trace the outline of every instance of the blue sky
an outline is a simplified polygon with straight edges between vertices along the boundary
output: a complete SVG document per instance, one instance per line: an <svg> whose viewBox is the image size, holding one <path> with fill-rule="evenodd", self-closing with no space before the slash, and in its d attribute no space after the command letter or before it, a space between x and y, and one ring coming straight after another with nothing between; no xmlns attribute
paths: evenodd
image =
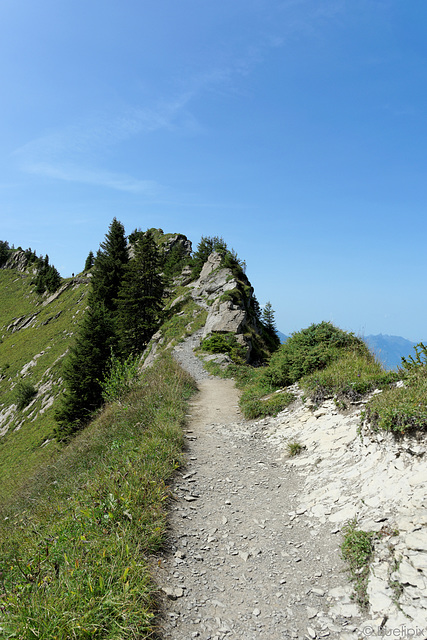
<svg viewBox="0 0 427 640"><path fill-rule="evenodd" d="M346 0L156 0L37 0L3 0L0 9L0 200L1 238L48 256L64 277L81 270L89 250L97 250L114 216L123 222L127 232L152 227L186 234L196 246L202 235L220 235L246 261L248 274L261 304L271 300L279 329L287 334L324 319L359 334L388 333L416 340L427 339L426 251L427 141L427 3L423 0Z"/></svg>

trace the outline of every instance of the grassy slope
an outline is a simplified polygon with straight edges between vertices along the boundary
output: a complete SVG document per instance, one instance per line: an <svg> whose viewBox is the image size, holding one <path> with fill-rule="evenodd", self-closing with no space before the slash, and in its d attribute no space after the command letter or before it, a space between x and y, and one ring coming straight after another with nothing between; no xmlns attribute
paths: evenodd
<svg viewBox="0 0 427 640"><path fill-rule="evenodd" d="M0 607L3 611L1 638L17 637L26 640L37 637L57 640L100 638L121 640L151 637L154 623L155 589L149 575L148 556L162 544L166 528L165 500L168 496L167 481L181 462L182 428L186 411L186 400L194 390L193 382L171 359L161 358L143 377L140 385L118 404L107 405L97 418L65 448L55 462L55 467L42 469L29 502L15 505L8 515L9 519L0 523L0 567L2 583Z"/></svg>
<svg viewBox="0 0 427 640"><path fill-rule="evenodd" d="M64 282L70 285L57 298L46 304L47 299L32 292L31 275L3 268L0 272L0 334L2 338L0 352L0 413L15 403L16 385L22 379L32 383L39 392L34 400L21 411L15 410L1 423L0 432L8 427L7 433L0 438L0 504L7 502L24 485L39 466L56 454L58 448L54 440L42 446L51 437L54 424L52 400L61 393L61 361L72 341L72 336L85 308L88 285L83 283L70 284L70 280ZM12 333L7 328L13 320L22 316L29 316L38 313L33 325Z"/></svg>
<svg viewBox="0 0 427 640"><path fill-rule="evenodd" d="M51 440L54 423L52 402L61 392L61 365L86 305L87 286L83 283L71 286L49 303L32 292L31 275L11 270L0 270L0 369L3 373L0 383L0 412L14 404L17 383L22 379L35 385L39 395L22 412L15 409L1 425L10 428L0 440L0 573L1 580L0 608L3 612L0 638L142 638L152 636L155 586L150 579L147 556L162 543L166 525L164 503L168 495L167 481L181 461L182 433L186 400L194 390L193 383L167 355L160 358L126 399L106 406L92 423L66 446ZM190 328L194 330L203 324L206 313L187 299L164 325L165 346L182 338ZM38 312L33 326L12 333L7 328L11 322L23 316L28 318Z"/></svg>

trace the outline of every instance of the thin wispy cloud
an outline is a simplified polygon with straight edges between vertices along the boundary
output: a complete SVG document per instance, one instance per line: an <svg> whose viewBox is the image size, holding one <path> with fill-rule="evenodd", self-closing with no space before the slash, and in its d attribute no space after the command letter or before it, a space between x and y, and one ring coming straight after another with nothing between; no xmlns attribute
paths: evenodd
<svg viewBox="0 0 427 640"><path fill-rule="evenodd" d="M15 151L15 155L19 158L49 157L53 158L65 153L69 155L80 155L102 150L120 143L137 135L153 132L157 130L173 127L175 119L189 100L190 95L183 95L168 101L162 101L157 108L147 108L131 107L119 114L103 113L97 113L83 121L46 134L27 143Z"/></svg>
<svg viewBox="0 0 427 640"><path fill-rule="evenodd" d="M104 169L107 156L110 165L114 150L124 143L161 131L182 135L195 135L204 131L204 123L200 123L190 104L205 93L214 92L239 93L245 91L238 79L249 76L256 67L264 63L269 51L282 46L289 36L289 29L302 30L308 27L292 21L292 10L305 4L306 0L290 0L275 6L272 11L279 20L272 20L273 14L264 26L243 49L234 42L228 53L223 56L218 65L209 65L198 73L194 71L181 80L179 89L175 84L176 91L155 101L150 105L126 107L120 113L107 111L95 112L80 121L46 133L33 139L15 151L14 156L21 171L55 180L95 185L131 193L159 194L162 190L159 184L119 172ZM314 10L312 3L307 4L312 8L305 19L311 25L318 20L339 11L340 0L328 2L322 11ZM268 28L275 23L275 29Z"/></svg>
<svg viewBox="0 0 427 640"><path fill-rule="evenodd" d="M161 188L155 181L145 180L139 180L129 176L113 172L93 170L86 168L80 168L73 166L57 166L44 162L38 163L28 163L26 169L29 173L59 180L105 187L121 191L133 193L143 193L147 195L153 195L159 192Z"/></svg>
<svg viewBox="0 0 427 640"><path fill-rule="evenodd" d="M134 107L126 109L121 114L98 113L77 124L66 126L62 129L50 132L31 141L17 149L14 154L22 171L53 179L102 186L122 191L151 194L160 190L160 185L151 180L143 180L120 173L107 171L92 167L102 164L104 156L109 154L113 148L130 139L163 129L174 130L184 127L193 131L198 127L195 119L184 111L192 93L187 92L168 101L162 100L156 108L144 108Z"/></svg>

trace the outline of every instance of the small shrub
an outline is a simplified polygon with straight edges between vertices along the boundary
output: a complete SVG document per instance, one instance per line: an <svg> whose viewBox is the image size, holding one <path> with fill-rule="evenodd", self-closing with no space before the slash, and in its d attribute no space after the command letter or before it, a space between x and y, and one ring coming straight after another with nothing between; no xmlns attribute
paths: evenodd
<svg viewBox="0 0 427 640"><path fill-rule="evenodd" d="M21 410L25 408L33 399L37 394L37 390L31 382L25 381L20 381L16 386L15 395L15 399L18 409Z"/></svg>
<svg viewBox="0 0 427 640"><path fill-rule="evenodd" d="M344 538L341 547L341 553L343 558L347 563L351 578L354 583L355 595L355 599L362 609L368 608L369 600L367 594L367 587L370 563L373 553L373 539L375 534L372 532L366 532L362 530L358 530L356 521L352 519L344 528Z"/></svg>
<svg viewBox="0 0 427 640"><path fill-rule="evenodd" d="M123 361L112 354L108 371L104 379L101 383L102 392L102 396L105 402L110 402L121 399L123 395L132 390L138 380L139 374L138 368L140 359L140 356L131 355Z"/></svg>
<svg viewBox="0 0 427 640"><path fill-rule="evenodd" d="M246 358L246 351L244 347L238 343L235 335L231 333L220 333L214 332L202 341L200 348L203 351L210 353L225 353L230 355L234 362L239 363L245 362Z"/></svg>
<svg viewBox="0 0 427 640"><path fill-rule="evenodd" d="M293 442L288 442L286 446L288 454L293 457L294 456L298 455L303 451L304 447L302 444L297 441L291 441Z"/></svg>
<svg viewBox="0 0 427 640"><path fill-rule="evenodd" d="M400 368L400 372L407 379L417 378L420 374L425 374L427 367L427 347L423 343L419 343L414 347L415 357L410 355L408 358L402 357L402 363Z"/></svg>
<svg viewBox="0 0 427 640"><path fill-rule="evenodd" d="M233 305L238 306L244 306L244 301L242 292L237 288L229 290L225 291L220 297L220 302L225 302L230 301Z"/></svg>

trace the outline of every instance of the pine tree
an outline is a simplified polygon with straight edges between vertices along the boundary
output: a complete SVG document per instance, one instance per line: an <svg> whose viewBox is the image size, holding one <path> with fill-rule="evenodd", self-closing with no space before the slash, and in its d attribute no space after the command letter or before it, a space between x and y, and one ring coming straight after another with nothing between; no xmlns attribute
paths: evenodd
<svg viewBox="0 0 427 640"><path fill-rule="evenodd" d="M118 294L123 278L125 267L129 261L129 257L127 249L125 233L123 225L115 217L110 226L104 242L101 244L94 263L92 275L92 290L90 298L90 304L104 304L107 309L113 312L117 311L117 300Z"/></svg>
<svg viewBox="0 0 427 640"><path fill-rule="evenodd" d="M61 283L61 277L58 271L53 265L49 265L49 258L47 254L44 259L40 257L36 261L38 267L38 271L33 283L35 286L35 290L40 296L46 291L53 294L59 287ZM31 252L27 255L31 256Z"/></svg>
<svg viewBox="0 0 427 640"><path fill-rule="evenodd" d="M206 261L211 253L215 251L224 255L227 251L227 246L222 237L215 236L213 237L204 237L203 235L193 256L192 261L192 274L194 278L198 277Z"/></svg>
<svg viewBox="0 0 427 640"><path fill-rule="evenodd" d="M263 323L268 330L276 331L274 312L270 301L268 301L265 306L262 312L262 319Z"/></svg>
<svg viewBox="0 0 427 640"><path fill-rule="evenodd" d="M90 270L93 267L94 263L94 255L92 251L90 251L86 259L84 268L84 272L86 272Z"/></svg>
<svg viewBox="0 0 427 640"><path fill-rule="evenodd" d="M119 293L118 302L118 317L117 322L119 338L119 350L123 358L132 353L141 353L145 347L158 326L162 307L163 283L160 273L160 257L156 244L150 231L147 231L144 235L140 236L134 246L134 256L126 268L122 286Z"/></svg>
<svg viewBox="0 0 427 640"><path fill-rule="evenodd" d="M275 313L269 300L265 306L262 312L262 322L266 331L269 336L277 346L280 344L280 338L278 337L277 330L275 322Z"/></svg>
<svg viewBox="0 0 427 640"><path fill-rule="evenodd" d="M7 241L0 241L0 267L6 262L9 256L10 250L10 249L9 245Z"/></svg>
<svg viewBox="0 0 427 640"><path fill-rule="evenodd" d="M112 338L114 334L111 314L100 304L88 309L83 319L74 345L71 349L63 373L66 384L66 391L63 397L61 406L55 414L55 418L59 425L56 431L57 438L63 439L85 426L94 411L102 404L101 382L107 363L110 357Z"/></svg>
<svg viewBox="0 0 427 640"><path fill-rule="evenodd" d="M117 299L125 268L128 262L128 255L123 225L114 218L104 241L100 246L93 268L92 288L88 298L89 306L79 330L75 345L65 366L64 377L66 384L66 390L61 408L55 416L59 426L57 432L60 437L66 436L83 427L93 412L102 404L101 383L111 355L111 350L117 348L116 318Z"/></svg>

